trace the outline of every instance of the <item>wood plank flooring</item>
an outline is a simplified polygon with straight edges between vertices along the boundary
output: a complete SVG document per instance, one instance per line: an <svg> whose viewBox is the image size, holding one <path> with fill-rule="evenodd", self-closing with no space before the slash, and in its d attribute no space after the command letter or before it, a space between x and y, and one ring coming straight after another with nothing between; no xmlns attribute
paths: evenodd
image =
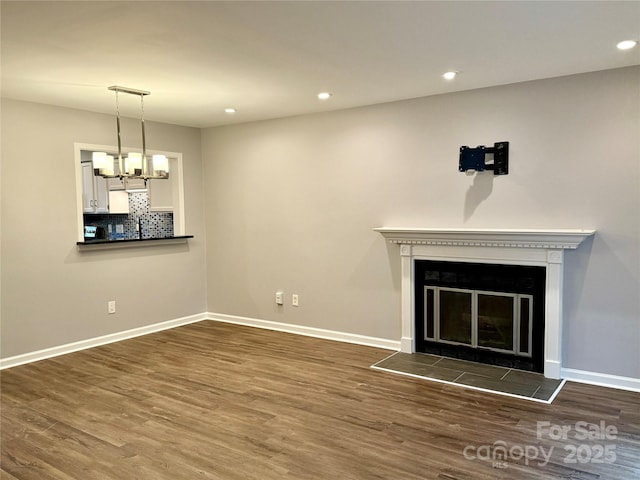
<svg viewBox="0 0 640 480"><path fill-rule="evenodd" d="M6 480L203 479L235 480L258 479L434 479L441 480L640 479L640 394L568 382L551 406L392 374L368 368L391 353L385 350L207 321L1 371L1 478ZM584 428L595 432L596 425L609 428L609 438L580 439ZM538 422L548 422L543 430L538 428ZM564 426L567 439L560 438Z"/></svg>

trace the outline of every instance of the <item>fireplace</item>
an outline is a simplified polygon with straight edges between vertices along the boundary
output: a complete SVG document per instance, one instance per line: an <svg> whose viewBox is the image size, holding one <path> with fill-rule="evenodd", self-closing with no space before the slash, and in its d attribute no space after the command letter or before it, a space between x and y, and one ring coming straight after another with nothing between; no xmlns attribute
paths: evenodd
<svg viewBox="0 0 640 480"><path fill-rule="evenodd" d="M543 373L545 267L534 266L489 264L463 262L447 262L415 259L414 267L415 351Z"/></svg>
<svg viewBox="0 0 640 480"><path fill-rule="evenodd" d="M595 234L595 230L524 230L408 228L382 227L374 229L394 244L400 244L401 282L401 314L402 328L401 351L407 353L419 351L427 344L446 352L451 348L481 357L487 352L495 357L509 358L514 367L543 372L547 378L561 379L562 357L562 310L564 250L577 248L587 238ZM485 281L500 267L538 267L536 276L544 276L544 281L532 288L544 290L539 298L523 289L494 287L505 284L504 280L494 280L493 286ZM421 265L422 261L444 264L444 281L442 270L438 279L425 282L429 268ZM459 274L458 266L477 265L481 273ZM450 285L452 272L463 279L462 285ZM454 318L453 323L442 324L443 307L445 319ZM518 362L530 362L530 368L518 366ZM465 286L464 275L474 277ZM531 332L528 338L521 336L525 332ZM503 342L511 337L511 344ZM512 317L506 314L512 308ZM532 341L531 348L524 344Z"/></svg>

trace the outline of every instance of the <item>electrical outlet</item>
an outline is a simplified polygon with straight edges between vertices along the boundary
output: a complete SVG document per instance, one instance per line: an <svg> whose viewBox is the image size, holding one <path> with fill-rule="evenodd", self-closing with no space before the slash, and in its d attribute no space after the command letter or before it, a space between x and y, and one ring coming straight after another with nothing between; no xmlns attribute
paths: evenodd
<svg viewBox="0 0 640 480"><path fill-rule="evenodd" d="M116 304L115 300L111 300L113 301L108 301L108 313L111 314L115 314L116 312Z"/></svg>
<svg viewBox="0 0 640 480"><path fill-rule="evenodd" d="M275 303L278 305L283 305L284 301L283 300L283 292L276 292L275 295Z"/></svg>
<svg viewBox="0 0 640 480"><path fill-rule="evenodd" d="M299 298L298 294L293 294L292 297L292 306L299 306Z"/></svg>

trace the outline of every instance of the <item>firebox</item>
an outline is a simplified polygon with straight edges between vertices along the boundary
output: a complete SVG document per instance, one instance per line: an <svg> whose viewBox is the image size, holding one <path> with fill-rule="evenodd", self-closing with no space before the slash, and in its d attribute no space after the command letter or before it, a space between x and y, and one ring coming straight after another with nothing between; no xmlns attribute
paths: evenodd
<svg viewBox="0 0 640 480"><path fill-rule="evenodd" d="M544 368L545 267L536 266L491 264L426 260L414 259L415 319L416 351L542 373Z"/></svg>

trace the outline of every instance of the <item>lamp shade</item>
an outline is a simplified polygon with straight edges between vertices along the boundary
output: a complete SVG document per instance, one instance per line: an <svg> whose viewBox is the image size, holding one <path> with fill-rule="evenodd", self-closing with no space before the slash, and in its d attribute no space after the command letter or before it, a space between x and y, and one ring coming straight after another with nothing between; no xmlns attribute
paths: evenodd
<svg viewBox="0 0 640 480"><path fill-rule="evenodd" d="M94 170L100 175L107 176L114 176L114 160L113 156L107 155L106 152L92 152L92 161Z"/></svg>
<svg viewBox="0 0 640 480"><path fill-rule="evenodd" d="M114 157L111 155L106 155L106 165L104 169L104 175L110 176L114 176Z"/></svg>
<svg viewBox="0 0 640 480"><path fill-rule="evenodd" d="M155 176L167 176L169 171L169 159L164 155L157 154L152 156L153 174Z"/></svg>
<svg viewBox="0 0 640 480"><path fill-rule="evenodd" d="M131 152L133 153L129 153L125 160L125 166L124 170L126 175L140 175L142 172L142 154L135 152Z"/></svg>

